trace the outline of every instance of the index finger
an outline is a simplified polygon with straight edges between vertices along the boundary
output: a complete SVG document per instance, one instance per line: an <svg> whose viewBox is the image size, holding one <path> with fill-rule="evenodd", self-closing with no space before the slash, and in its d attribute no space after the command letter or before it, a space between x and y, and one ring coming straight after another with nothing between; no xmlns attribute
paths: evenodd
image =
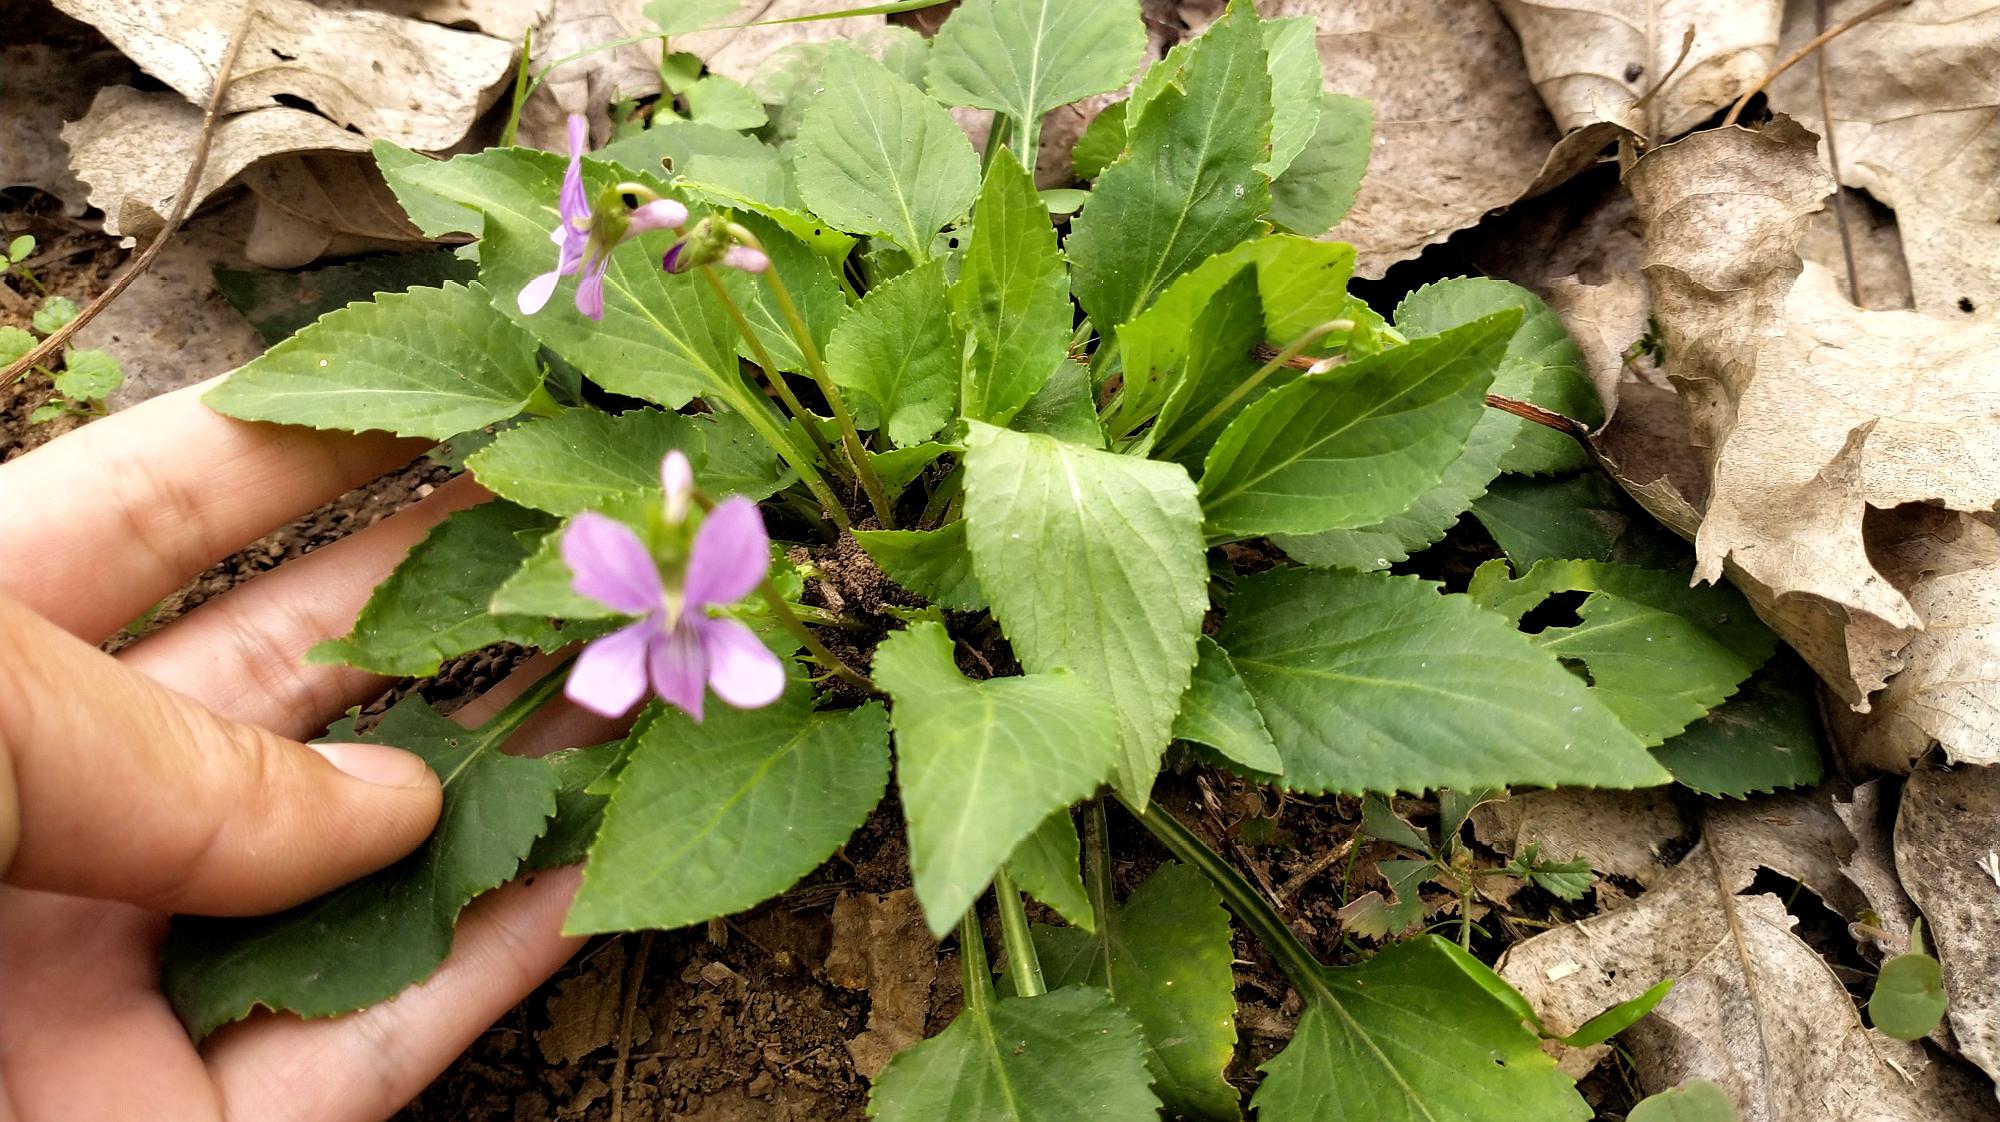
<svg viewBox="0 0 2000 1122"><path fill-rule="evenodd" d="M82 639L97 643L220 559L304 513L416 457L429 443L377 433L356 435L233 420L215 413L199 400L213 382L175 391L86 426L0 467L0 594L8 594Z"/></svg>

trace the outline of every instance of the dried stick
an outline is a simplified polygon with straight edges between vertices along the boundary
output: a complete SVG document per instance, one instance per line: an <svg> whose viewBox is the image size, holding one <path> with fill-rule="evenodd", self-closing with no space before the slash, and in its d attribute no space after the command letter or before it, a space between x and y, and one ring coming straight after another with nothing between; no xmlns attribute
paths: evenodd
<svg viewBox="0 0 2000 1122"><path fill-rule="evenodd" d="M1909 4L1913 0L1881 0L1862 12L1819 34L1781 61L1738 99L1719 125L1724 128L1734 126L1750 100L1767 88L1769 84L1797 63L1821 48L1828 42L1856 26L1883 13Z"/></svg>
<svg viewBox="0 0 2000 1122"><path fill-rule="evenodd" d="M153 261L192 210L195 192L208 160L220 108L233 76L234 66L257 12L254 4L245 8L242 20L232 34L218 68L188 173L166 223L129 269L64 325L0 374L0 386L7 385L32 368L47 363L66 346L68 340L151 266Z"/></svg>
<svg viewBox="0 0 2000 1122"><path fill-rule="evenodd" d="M1830 169L1835 180L1834 209L1849 285L1849 299L1858 307L1864 306L1857 265L1850 229L1849 208L1843 191L1840 186L1841 177L1839 156L1835 139L1835 123L1831 108L1830 84L1828 78L1827 51L1823 48L1815 57L1815 67ZM1816 33L1825 34L1828 0L1816 0Z"/></svg>

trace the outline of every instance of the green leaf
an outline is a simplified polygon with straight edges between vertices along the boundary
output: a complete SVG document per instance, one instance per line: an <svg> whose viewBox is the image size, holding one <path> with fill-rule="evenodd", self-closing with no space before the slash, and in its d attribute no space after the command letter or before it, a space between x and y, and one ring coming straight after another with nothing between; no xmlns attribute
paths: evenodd
<svg viewBox="0 0 2000 1122"><path fill-rule="evenodd" d="M786 889L829 857L867 817L885 790L888 769L887 718L879 705L815 714L809 689L795 681L776 704L752 711L714 705L700 725L676 711L650 724L619 774L565 929L577 933L680 927L748 908Z"/></svg>
<svg viewBox="0 0 2000 1122"><path fill-rule="evenodd" d="M1573 1033L1559 1038L1566 1045L1580 1048L1602 1043L1633 1025L1652 1011L1674 986L1674 979L1668 978L1657 983L1638 996L1617 1004L1589 1019Z"/></svg>
<svg viewBox="0 0 2000 1122"><path fill-rule="evenodd" d="M69 348L64 351L63 369L55 373L53 382L57 392L73 400L81 402L101 401L123 384L125 375L117 359L103 350Z"/></svg>
<svg viewBox="0 0 2000 1122"><path fill-rule="evenodd" d="M1181 77L1183 85L1161 93L1136 124L1126 154L1099 175L1091 203L1075 221L1065 247L1075 267L1074 288L1086 312L1101 330L1129 322L1175 277L1207 258L1261 232L1260 216L1270 207L1269 181L1252 167L1269 153L1271 92L1257 16L1246 0L1233 0L1227 13L1197 39Z"/></svg>
<svg viewBox="0 0 2000 1122"><path fill-rule="evenodd" d="M524 284L556 265L555 247L548 241L559 220L555 205L567 161L555 154L515 148L489 150L405 170L404 179L482 216L481 277L495 306L603 388L674 408L737 377L734 330L721 303L697 277L665 275L658 261L675 236L672 231L652 231L613 251L605 276L605 318L597 323L573 311L574 281L565 281L547 307L533 317L520 314L515 298ZM586 193L592 198L621 180L635 180L669 196L663 181L589 157L583 162Z"/></svg>
<svg viewBox="0 0 2000 1122"><path fill-rule="evenodd" d="M1138 0L1099 0L1081 5L1062 0L966 0L945 22L935 38L926 74L930 94L949 105L968 106L1006 114L1027 126L1052 109L1093 95L1119 89L1136 71L1145 53L1146 35Z"/></svg>
<svg viewBox="0 0 2000 1122"><path fill-rule="evenodd" d="M1368 570L1384 568L1441 539L1523 447L1539 456L1582 455L1581 447L1567 437L1493 408L1483 409L1460 455L1445 471L1437 485L1416 499L1407 509L1372 526L1300 536L1282 535L1275 542L1295 559L1312 566ZM1519 307L1523 314L1488 391L1560 410L1579 407L1567 391L1579 386L1594 401L1594 393L1578 369L1566 369L1561 363L1577 354L1560 323L1539 299L1521 287L1475 277L1431 284L1407 296L1397 311L1397 327L1413 336L1435 335L1496 311ZM1556 439L1553 453L1542 444L1545 435Z"/></svg>
<svg viewBox="0 0 2000 1122"><path fill-rule="evenodd" d="M28 419L30 424L43 424L63 416L69 412L69 407L66 402L58 401L49 401L38 406L30 412Z"/></svg>
<svg viewBox="0 0 2000 1122"><path fill-rule="evenodd" d="M215 269L213 275L216 290L252 325L266 345L274 345L317 320L322 315L353 302L371 300L383 292L401 292L418 286L437 287L449 281L469 282L477 278L477 265L459 257L451 250L442 248L426 252L404 253L299 270Z"/></svg>
<svg viewBox="0 0 2000 1122"><path fill-rule="evenodd" d="M717 75L709 75L694 82L686 92L689 116L695 122L716 127L739 130L751 130L763 127L768 119L765 107L748 89L731 79Z"/></svg>
<svg viewBox="0 0 2000 1122"><path fill-rule="evenodd" d="M1683 785L1709 796L1740 798L1785 787L1814 787L1822 780L1822 765L1815 677L1797 657L1783 650L1743 684L1736 694L1654 750L1654 757Z"/></svg>
<svg viewBox="0 0 2000 1122"><path fill-rule="evenodd" d="M478 234L481 230L482 216L479 212L419 183L418 179L427 169L445 162L422 153L403 148L388 140L378 139L371 144L371 153L385 181L413 224L429 238L443 238L462 233Z"/></svg>
<svg viewBox="0 0 2000 1122"><path fill-rule="evenodd" d="M1193 669L1202 618L1207 608L1207 574L1193 485L1179 466L1097 451L1038 435L1012 433L972 421L967 439L965 517L975 573L1016 654L1031 672L1068 667L1104 694L1119 715L1122 731L1117 786L1126 798L1143 807Z"/></svg>
<svg viewBox="0 0 2000 1122"><path fill-rule="evenodd" d="M931 531L899 530L853 530L853 537L892 581L942 608L963 611L983 610L988 604L976 578L967 544L963 518Z"/></svg>
<svg viewBox="0 0 2000 1122"><path fill-rule="evenodd" d="M37 344L36 338L26 330L14 325L0 325L0 365L11 365L32 351Z"/></svg>
<svg viewBox="0 0 2000 1122"><path fill-rule="evenodd" d="M1372 939L1381 940L1400 936L1422 921L1428 908L1420 893L1421 884L1436 872L1431 860L1385 859L1377 865L1390 890L1391 898L1385 898L1378 892L1371 891L1356 897L1338 913L1343 930Z"/></svg>
<svg viewBox="0 0 2000 1122"><path fill-rule="evenodd" d="M443 660L505 640L552 650L567 641L563 632L544 617L495 615L488 610L494 594L528 557L534 534L554 527L553 518L500 500L451 514L430 531L371 595L348 636L319 644L306 654L309 663L354 666L390 676L421 676L435 673Z"/></svg>
<svg viewBox="0 0 2000 1122"><path fill-rule="evenodd" d="M534 871L583 862L600 825L607 798L591 788L611 773L622 760L626 745L617 742L556 752L541 758L557 774L556 809L544 834L537 840L522 864L523 870Z"/></svg>
<svg viewBox="0 0 2000 1122"><path fill-rule="evenodd" d="M783 277L816 347L824 354L835 327L849 310L832 262L789 233L784 226L760 213L739 212L734 216L761 241L772 261L771 269ZM804 354L765 277L733 269L719 269L719 275L778 370L800 372L809 369ZM747 340L737 339L736 350L739 356L762 364ZM708 286L697 278L686 278L693 283Z"/></svg>
<svg viewBox="0 0 2000 1122"><path fill-rule="evenodd" d="M1048 986L1088 985L1102 988L1139 1023L1155 1088L1170 1115L1219 1120L1241 1118L1240 1095L1223 1077L1236 1045L1234 984L1230 924L1216 889L1195 869L1168 861L1145 880L1120 907L1109 907L1098 932L1037 926L1032 931Z"/></svg>
<svg viewBox="0 0 2000 1122"><path fill-rule="evenodd" d="M1550 559L1611 560L1614 546L1630 521L1616 488L1600 472L1593 470L1565 478L1504 477L1494 481L1472 507L1472 512L1520 572Z"/></svg>
<svg viewBox="0 0 2000 1122"><path fill-rule="evenodd" d="M352 717L329 729L326 740L398 745L421 755L443 781L443 804L436 832L419 850L391 866L319 898L275 915L236 919L177 917L162 952L162 984L177 1013L197 1038L262 1006L316 1018L342 1014L385 999L432 974L450 950L456 918L467 901L511 878L556 808L557 771L543 760L504 755L497 749L517 725L497 723L473 732L438 715L420 698L404 698L368 733L355 732Z"/></svg>
<svg viewBox="0 0 2000 1122"><path fill-rule="evenodd" d="M1199 642L1199 658L1173 727L1173 737L1203 744L1263 778L1281 773L1284 765L1256 704L1227 654L1213 639L1203 636Z"/></svg>
<svg viewBox="0 0 2000 1122"><path fill-rule="evenodd" d="M562 530L540 535L529 554L492 594L487 606L488 611L503 616L515 615L574 621L619 619L619 613L598 601L572 592L572 575L562 558L560 550Z"/></svg>
<svg viewBox="0 0 2000 1122"><path fill-rule="evenodd" d="M1124 385L1111 420L1118 432L1130 432L1161 409L1186 361L1193 336L1192 324L1226 282L1236 276L1245 264L1256 264L1266 342L1280 347L1317 325L1344 316L1351 301L1346 290L1354 259L1352 246L1281 235L1246 242L1214 256L1175 280L1152 306L1115 332L1123 364Z"/></svg>
<svg viewBox="0 0 2000 1122"><path fill-rule="evenodd" d="M929 259L932 236L965 212L978 191L979 161L968 140L944 108L877 63L847 50L830 55L823 87L807 109L796 142L795 165L801 190L811 209L831 224L850 233L884 236L920 262Z"/></svg>
<svg viewBox="0 0 2000 1122"><path fill-rule="evenodd" d="M826 352L826 366L835 384L854 392L850 404L863 427L884 429L893 444L906 446L921 442L937 432L954 415L958 386L958 345L952 325L944 277L944 261L939 258L875 288L838 323Z"/></svg>
<svg viewBox="0 0 2000 1122"><path fill-rule="evenodd" d="M1567 662L1579 662L1588 668L1595 695L1645 744L1659 744L1724 700L1775 651L1776 641L1737 592L1728 585L1690 587L1682 573L1589 561L1545 561L1519 579L1508 579L1504 561L1482 564L1467 592L1481 604L1517 621L1549 596L1562 591L1590 593L1576 610L1581 622L1572 627L1548 627L1529 637L1534 644Z"/></svg>
<svg viewBox="0 0 2000 1122"><path fill-rule="evenodd" d="M1070 986L1033 998L1011 997L971 1004L942 1033L896 1054L875 1080L870 1092L868 1116L886 1122L1064 1122L1154 1119L1159 1105L1151 1090L1138 1026L1099 989Z"/></svg>
<svg viewBox="0 0 2000 1122"><path fill-rule="evenodd" d="M1271 83L1272 124L1270 156L1259 164L1257 169L1270 178L1278 180L1313 138L1322 110L1322 65L1317 51L1315 19L1309 16L1263 21L1261 28Z"/></svg>
<svg viewBox="0 0 2000 1122"><path fill-rule="evenodd" d="M646 18L652 21L662 35L673 36L701 30L718 24L734 14L741 5L741 0L649 0L643 10Z"/></svg>
<svg viewBox="0 0 2000 1122"><path fill-rule="evenodd" d="M1226 539L1369 526L1402 512L1439 482L1447 468L1462 455L1469 435L1484 410L1483 395L1519 317L1510 310L1294 381L1263 396L1234 419L1210 449L1202 478L1202 500L1210 537Z"/></svg>
<svg viewBox="0 0 2000 1122"><path fill-rule="evenodd" d="M1479 1122L1491 1119L1531 1119L1546 1122L1589 1119L1592 1112L1509 1004L1497 998L1471 974L1487 969L1435 936L1421 936L1390 946L1361 965L1321 970L1319 984L1306 991L1306 1006L1290 1044L1260 1068L1267 1074L1251 1101L1259 1122L1318 1122L1323 1119L1364 1118L1372 1122Z"/></svg>
<svg viewBox="0 0 2000 1122"><path fill-rule="evenodd" d="M1385 792L1514 785L1632 787L1664 782L1668 776L1592 690L1508 623L1464 596L1440 596L1435 586L1415 578L1278 569L1242 580L1216 640L1227 650L1262 714L1284 763L1283 785L1297 791Z"/></svg>
<svg viewBox="0 0 2000 1122"><path fill-rule="evenodd" d="M1295 377L1289 370L1280 370L1214 420L1208 420L1209 413L1233 393L1262 365L1252 357L1253 347L1265 336L1255 266L1247 266L1222 286L1190 326L1185 363L1148 436L1156 455L1198 471L1204 456L1232 418L1250 404Z"/></svg>
<svg viewBox="0 0 2000 1122"><path fill-rule="evenodd" d="M30 255L36 247L37 242L33 235L22 234L13 238L7 243L6 256L8 263L18 263Z"/></svg>
<svg viewBox="0 0 2000 1122"><path fill-rule="evenodd" d="M1006 862L1007 869L1019 888L1053 909L1072 925L1087 931L1095 929L1095 919L1079 873L1080 842L1070 810L1066 807L1052 813L1017 846Z"/></svg>
<svg viewBox="0 0 2000 1122"><path fill-rule="evenodd" d="M76 304L68 298L60 295L50 295L43 298L30 320L35 331L43 335L53 334L75 319L79 310Z"/></svg>
<svg viewBox="0 0 2000 1122"><path fill-rule="evenodd" d="M1067 274L1051 221L1030 176L1007 149L994 155L978 199L977 220L950 293L954 321L971 342L962 371L963 416L1004 426L1030 400L1064 361L1072 323Z"/></svg>
<svg viewBox="0 0 2000 1122"><path fill-rule="evenodd" d="M1088 125L1072 150L1073 171L1079 180L1093 180L1121 156L1125 147L1129 101L1122 100L1105 107Z"/></svg>
<svg viewBox="0 0 2000 1122"><path fill-rule="evenodd" d="M1428 837L1395 812L1386 799L1378 795L1370 795L1363 802L1362 832L1371 837L1391 843L1419 853L1430 854L1435 848Z"/></svg>
<svg viewBox="0 0 2000 1122"><path fill-rule="evenodd" d="M209 406L232 417L352 431L377 430L441 440L515 416L541 383L534 339L494 310L482 286L448 283L440 288L415 288L333 312L240 368L202 398Z"/></svg>
<svg viewBox="0 0 2000 1122"><path fill-rule="evenodd" d="M1100 450L1105 446L1104 432L1097 415L1088 367L1080 363L1065 361L1060 363L1044 384L1011 420L1008 427L1020 432L1045 434L1062 441Z"/></svg>
<svg viewBox="0 0 2000 1122"><path fill-rule="evenodd" d="M517 504L564 517L603 505L608 498L661 492L661 461L670 449L682 449L698 472L705 455L700 436L690 416L653 409L635 409L615 416L590 408L580 408L510 428L466 462L483 487Z"/></svg>
<svg viewBox="0 0 2000 1122"><path fill-rule="evenodd" d="M1337 225L1352 206L1368 165L1374 130L1373 104L1366 99L1333 93L1320 94L1318 118L1310 140L1272 184L1270 218L1282 228L1315 238Z"/></svg>
<svg viewBox="0 0 2000 1122"><path fill-rule="evenodd" d="M1582 356L1559 319L1540 298L1519 285L1485 278L1457 278L1426 286L1406 296L1395 312L1395 323L1407 336L1432 335L1504 309L1520 309L1521 318L1493 380L1491 393L1527 401L1594 427L1602 421L1602 407L1583 364ZM1565 471L1590 466L1593 460L1577 440L1554 430L1508 414L1500 414L1513 438L1500 467L1507 472L1534 473Z"/></svg>
<svg viewBox="0 0 2000 1122"><path fill-rule="evenodd" d="M1739 1122L1740 1116L1720 1086L1706 1079L1694 1078L1676 1087L1649 1096L1636 1105L1627 1116L1627 1122Z"/></svg>
<svg viewBox="0 0 2000 1122"><path fill-rule="evenodd" d="M941 937L953 927L1011 853L1054 812L1091 793L1110 775L1119 756L1118 728L1105 699L1077 676L1057 670L973 683L961 676L953 660L953 642L940 623L922 621L886 639L876 650L872 676L892 696L899 788L907 822L913 883L933 933Z"/></svg>

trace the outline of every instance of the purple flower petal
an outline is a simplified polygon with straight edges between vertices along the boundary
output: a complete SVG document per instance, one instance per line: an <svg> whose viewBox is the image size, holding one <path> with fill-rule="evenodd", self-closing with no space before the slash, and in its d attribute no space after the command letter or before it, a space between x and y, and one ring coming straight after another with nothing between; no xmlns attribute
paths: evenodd
<svg viewBox="0 0 2000 1122"><path fill-rule="evenodd" d="M765 646L747 626L735 620L704 618L696 621L708 663L708 684L723 701L737 708L760 708L777 700L785 688L786 676L783 662Z"/></svg>
<svg viewBox="0 0 2000 1122"><path fill-rule="evenodd" d="M621 717L644 697L648 681L647 652L651 641L659 631L657 619L649 618L590 642L579 655L565 684L565 695L578 705L606 717Z"/></svg>
<svg viewBox="0 0 2000 1122"><path fill-rule="evenodd" d="M753 273L762 273L768 270L771 263L769 258L763 251L740 245L732 245L725 250L720 260L722 265Z"/></svg>
<svg viewBox="0 0 2000 1122"><path fill-rule="evenodd" d="M680 449L673 449L666 454L661 464L661 476L665 497L665 515L668 523L678 526L685 521L692 497L694 483L691 465L686 455Z"/></svg>
<svg viewBox="0 0 2000 1122"><path fill-rule="evenodd" d="M697 723L702 721L705 683L708 676L708 665L701 635L694 625L694 621L684 616L673 628L655 642L649 652L650 677L654 691L664 700L684 710Z"/></svg>
<svg viewBox="0 0 2000 1122"><path fill-rule="evenodd" d="M592 511L576 515L565 528L560 546L563 559L572 572L572 591L624 613L642 616L663 609L664 594L657 566L649 551L631 529L612 519Z"/></svg>
<svg viewBox="0 0 2000 1122"><path fill-rule="evenodd" d="M552 296L561 278L560 270L539 275L523 286L517 297L517 306L522 314L531 315L540 311L547 303Z"/></svg>
<svg viewBox="0 0 2000 1122"><path fill-rule="evenodd" d="M582 173L581 160L588 141L587 125L583 117L573 114L568 119L569 159L559 196L558 207L564 227L578 229L587 225L591 212Z"/></svg>
<svg viewBox="0 0 2000 1122"><path fill-rule="evenodd" d="M690 549L684 586L686 610L695 613L706 604L727 604L742 598L757 587L770 568L769 538L757 505L743 496L734 496L716 505L702 524Z"/></svg>
<svg viewBox="0 0 2000 1122"><path fill-rule="evenodd" d="M677 241L665 251L662 257L661 268L669 274L675 274L681 271L677 268L685 241Z"/></svg>
<svg viewBox="0 0 2000 1122"><path fill-rule="evenodd" d="M601 321L604 314L604 294L605 270L608 265L608 257L601 257L585 265L576 291L575 304L580 313L595 321Z"/></svg>
<svg viewBox="0 0 2000 1122"><path fill-rule="evenodd" d="M685 224L690 216L686 205L671 199L659 199L636 208L630 213L626 237L632 237L654 230L679 228Z"/></svg>

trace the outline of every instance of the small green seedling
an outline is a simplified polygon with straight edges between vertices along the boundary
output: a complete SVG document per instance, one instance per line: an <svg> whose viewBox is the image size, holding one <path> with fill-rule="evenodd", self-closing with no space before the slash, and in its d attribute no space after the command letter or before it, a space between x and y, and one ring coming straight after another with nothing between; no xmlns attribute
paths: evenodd
<svg viewBox="0 0 2000 1122"><path fill-rule="evenodd" d="M1948 1000L1942 981L1941 964L1925 950L1922 920L1918 919L1912 925L1909 951L1883 962L1867 1006L1870 1017L1876 1028L1898 1040L1912 1041L1925 1037L1936 1028L1946 1012Z"/></svg>

